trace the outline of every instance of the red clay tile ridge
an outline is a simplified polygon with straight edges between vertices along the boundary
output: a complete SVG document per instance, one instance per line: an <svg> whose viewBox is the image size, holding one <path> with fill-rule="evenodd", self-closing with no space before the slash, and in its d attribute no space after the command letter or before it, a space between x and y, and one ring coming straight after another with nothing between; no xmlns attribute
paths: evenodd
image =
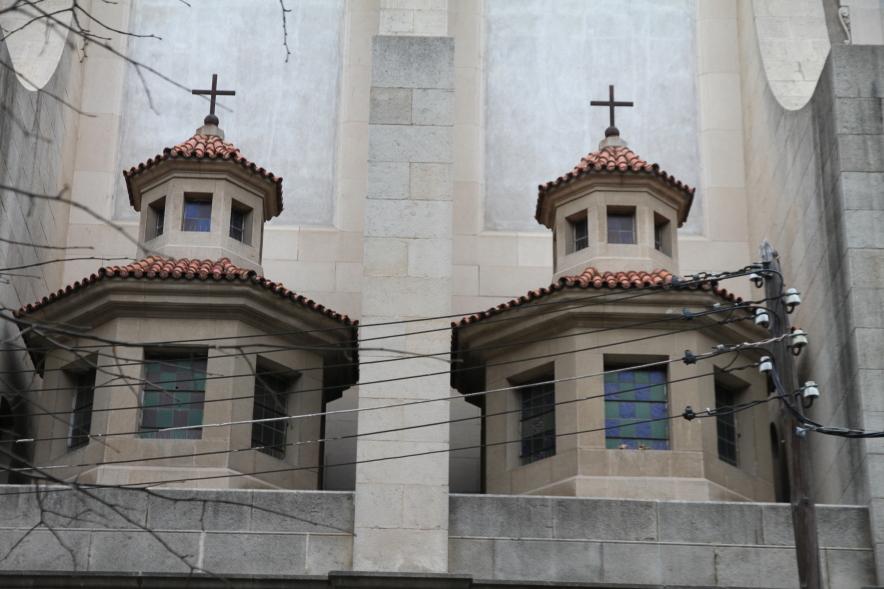
<svg viewBox="0 0 884 589"><path fill-rule="evenodd" d="M542 223L540 215L542 205L548 193L561 186L590 174L604 173L609 174L645 174L658 178L673 187L684 193L688 199L688 212L694 196L695 189L682 182L663 170L656 163L650 164L629 148L619 136L605 138L601 143L599 150L590 153L581 159L579 163L568 173L554 180L538 186L538 198L535 215L537 221ZM687 213L685 213L685 219L680 219L679 224L685 222Z"/></svg>
<svg viewBox="0 0 884 589"><path fill-rule="evenodd" d="M32 304L24 305L14 313L18 318L38 310L60 299L73 294L103 280L112 279L168 280L185 281L217 282L221 283L238 282L247 283L269 290L277 295L349 326L359 324L347 316L336 312L304 296L287 289L283 284L275 282L257 274L255 270L238 267L227 258L222 258L218 260L176 259L159 256L151 256L123 266L110 266L99 268L97 272L51 294Z"/></svg>
<svg viewBox="0 0 884 589"><path fill-rule="evenodd" d="M659 269L650 272L640 271L600 272L592 267L588 267L581 274L561 277L548 286L533 290L520 297L498 305L485 311L467 316L451 324L454 329L465 326L567 289L622 290L652 288L667 290L697 290L708 291L729 302L736 303L742 302L742 299L724 289L718 287L716 281L712 280L701 282L680 283L679 279L667 270Z"/></svg>
<svg viewBox="0 0 884 589"><path fill-rule="evenodd" d="M195 135L185 141L174 146L165 148L163 152L123 172L129 194L130 205L134 206L134 201L130 183L132 177L165 161L178 159L189 160L229 161L240 165L255 174L266 180L274 183L276 187L277 210L281 212L283 207L282 194L282 178L245 158L234 144L224 140L223 132L215 125L205 125L198 129Z"/></svg>

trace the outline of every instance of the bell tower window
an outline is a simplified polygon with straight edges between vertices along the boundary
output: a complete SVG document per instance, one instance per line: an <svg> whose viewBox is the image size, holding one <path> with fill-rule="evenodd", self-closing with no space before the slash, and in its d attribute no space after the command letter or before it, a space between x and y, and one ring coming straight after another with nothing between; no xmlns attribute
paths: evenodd
<svg viewBox="0 0 884 589"><path fill-rule="evenodd" d="M232 204L229 229L229 236L232 238L245 244L250 246L251 240L252 209L234 200Z"/></svg>
<svg viewBox="0 0 884 589"><path fill-rule="evenodd" d="M153 239L162 235L164 231L165 213L165 196L150 203L148 209L149 218L147 223L146 236L147 240Z"/></svg>
<svg viewBox="0 0 884 589"><path fill-rule="evenodd" d="M613 244L636 244L636 238L635 207L608 206L607 211L607 223L608 243Z"/></svg>
<svg viewBox="0 0 884 589"><path fill-rule="evenodd" d="M672 250L671 245L671 225L669 220L661 215L654 213L654 245L656 250L670 257Z"/></svg>
<svg viewBox="0 0 884 589"><path fill-rule="evenodd" d="M211 231L211 220L212 198L211 194L185 194L184 199L184 208L182 230L193 232L207 232Z"/></svg>
<svg viewBox="0 0 884 589"><path fill-rule="evenodd" d="M589 246L588 226L588 220L586 211L567 217L568 227L567 253L573 253L584 249Z"/></svg>

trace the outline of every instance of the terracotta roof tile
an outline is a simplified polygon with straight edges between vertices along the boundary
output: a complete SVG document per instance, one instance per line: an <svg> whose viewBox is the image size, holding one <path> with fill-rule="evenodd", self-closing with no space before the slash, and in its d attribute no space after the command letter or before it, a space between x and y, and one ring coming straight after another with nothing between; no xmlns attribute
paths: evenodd
<svg viewBox="0 0 884 589"><path fill-rule="evenodd" d="M290 290L280 283L272 281L260 275L254 270L242 268L235 265L227 258L217 260L175 259L158 256L151 256L123 266L110 266L99 268L97 272L53 293L32 304L24 305L15 312L15 316L22 316L38 310L55 301L79 291L105 279L187 280L191 281L238 282L249 283L268 290L279 296L347 325L356 325L357 322L314 301Z"/></svg>
<svg viewBox="0 0 884 589"><path fill-rule="evenodd" d="M130 185L130 178L164 161L172 159L207 160L215 160L230 161L236 163L276 185L277 207L281 211L283 206L282 197L282 178L276 176L270 171L258 166L243 156L237 147L217 136L197 134L187 140L172 147L165 148L163 152L123 172L129 194L130 203L134 206L134 202Z"/></svg>
<svg viewBox="0 0 884 589"><path fill-rule="evenodd" d="M569 172L553 181L548 182L539 186L535 217L540 223L540 214L542 205L547 194L552 190L562 185L592 173L624 173L647 174L658 178L681 191L689 198L689 203L692 202L695 190L661 169L657 163L650 164L626 146L609 146L588 154Z"/></svg>
<svg viewBox="0 0 884 589"><path fill-rule="evenodd" d="M451 324L454 329L465 326L566 289L580 288L585 289L639 289L653 287L661 287L676 290L702 290L711 292L730 302L739 302L743 300L724 289L718 288L716 282L711 280L700 283L678 284L678 278L666 270L607 272L602 273L590 266L580 274L562 277L548 286L533 290L520 297L498 305L480 313L467 316Z"/></svg>

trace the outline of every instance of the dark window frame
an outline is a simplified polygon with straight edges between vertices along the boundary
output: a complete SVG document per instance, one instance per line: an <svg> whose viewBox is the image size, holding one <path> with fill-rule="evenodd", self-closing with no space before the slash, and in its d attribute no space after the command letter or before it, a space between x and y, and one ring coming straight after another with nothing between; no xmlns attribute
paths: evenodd
<svg viewBox="0 0 884 589"><path fill-rule="evenodd" d="M604 364L605 426L606 449L632 449L666 451L672 449L671 423L667 365L640 368L655 359L644 359L640 361L620 362L605 360ZM656 393L653 389L659 386L663 387L662 400L652 398ZM651 435L638 435L637 429L651 429ZM653 435L653 429L663 429L666 435ZM620 428L631 428L624 431Z"/></svg>
<svg viewBox="0 0 884 589"><path fill-rule="evenodd" d="M608 206L606 211L607 243L612 244L632 245L637 244L637 235L636 208L629 206ZM625 225L624 220L628 219L629 229L619 225ZM630 241L625 240L631 237Z"/></svg>
<svg viewBox="0 0 884 589"><path fill-rule="evenodd" d="M154 239L164 234L166 197L162 197L149 203L148 207L150 214L149 220L146 229L146 240Z"/></svg>
<svg viewBox="0 0 884 589"><path fill-rule="evenodd" d="M86 371L75 373L71 375L74 381L74 395L69 432L68 449L73 450L87 445L90 439L94 399L94 392L97 372L94 368Z"/></svg>
<svg viewBox="0 0 884 589"><path fill-rule="evenodd" d="M204 348L186 348L177 350L144 350L144 383L142 391L142 405L139 423L139 437L150 439L189 440L202 438L202 427L161 432L168 427L201 425L203 421L208 357L208 350ZM184 370L190 371L186 378L169 379L170 373Z"/></svg>
<svg viewBox="0 0 884 589"><path fill-rule="evenodd" d="M581 212L570 216L566 218L568 225L568 238L566 242L567 248L566 253L570 254L589 248L589 235L588 216L586 211Z"/></svg>
<svg viewBox="0 0 884 589"><path fill-rule="evenodd" d="M211 232L211 221L213 205L213 195L200 193L185 193L183 201L182 212L182 223L181 227L183 232ZM199 215L189 216L189 212L194 211L188 205L207 205L209 210L203 212Z"/></svg>
<svg viewBox="0 0 884 589"><path fill-rule="evenodd" d="M518 389L520 408L519 418L520 456L523 464L528 464L556 455L555 398L555 383L550 382L554 377L550 374L531 382L525 383ZM528 434L529 429L533 430Z"/></svg>
<svg viewBox="0 0 884 589"><path fill-rule="evenodd" d="M253 403L253 420L288 416L288 399L298 375L294 372L259 360L256 370ZM251 436L251 448L281 460L285 458L286 454L289 422L286 418L278 421L252 423Z"/></svg>
<svg viewBox="0 0 884 589"><path fill-rule="evenodd" d="M671 230L671 223L669 219L656 213L654 215L654 246L656 250L668 256L672 256L672 242L673 238Z"/></svg>
<svg viewBox="0 0 884 589"><path fill-rule="evenodd" d="M228 233L229 237L246 245L251 245L251 230L253 209L233 199L231 206L229 225L229 229ZM236 221L240 221L237 227Z"/></svg>
<svg viewBox="0 0 884 589"><path fill-rule="evenodd" d="M739 434L736 414L732 412L716 414L716 437L718 458L723 461L735 467L739 467ZM739 392L716 379L714 386L715 408L733 407L738 401Z"/></svg>

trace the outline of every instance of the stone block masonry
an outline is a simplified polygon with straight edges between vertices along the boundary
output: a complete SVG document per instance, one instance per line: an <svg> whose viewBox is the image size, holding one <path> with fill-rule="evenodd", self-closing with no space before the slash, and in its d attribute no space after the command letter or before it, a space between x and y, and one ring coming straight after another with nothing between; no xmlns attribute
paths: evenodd
<svg viewBox="0 0 884 589"><path fill-rule="evenodd" d="M353 567L354 571L445 573L448 566L449 425L416 428L375 435L370 433L449 420L451 410L447 401L386 409L381 407L451 395L447 375L419 376L443 371L448 358L412 358L402 361L384 362L401 356L435 353L448 347L448 331L417 333L446 325L445 320L408 322L376 327L372 324L415 320L451 314L452 287L452 173L454 40L442 37L376 36L373 43L369 121L368 186L365 200L361 338L368 341L360 351L362 381L394 381L359 387L359 408L380 408L359 413L357 455L357 464ZM425 456L378 460L428 451Z"/></svg>

